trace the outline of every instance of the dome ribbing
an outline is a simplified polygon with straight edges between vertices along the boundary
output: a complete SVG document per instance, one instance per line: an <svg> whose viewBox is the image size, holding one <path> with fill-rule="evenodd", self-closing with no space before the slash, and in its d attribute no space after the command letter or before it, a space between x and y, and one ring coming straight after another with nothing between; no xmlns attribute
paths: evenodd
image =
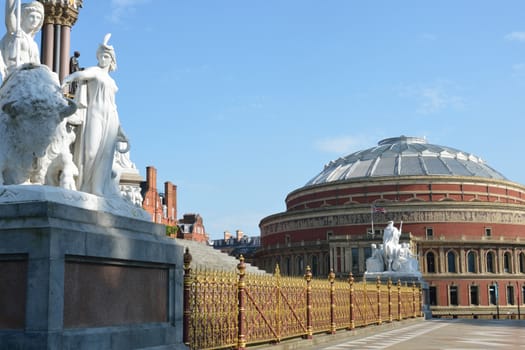
<svg viewBox="0 0 525 350"><path fill-rule="evenodd" d="M378 146L357 152L328 163L321 172L306 184L307 186L339 181L349 180L366 177L413 176L422 176L426 175L439 176L469 176L505 180L505 176L494 169L477 156L449 147L429 144L424 138L401 136L378 141Z"/></svg>

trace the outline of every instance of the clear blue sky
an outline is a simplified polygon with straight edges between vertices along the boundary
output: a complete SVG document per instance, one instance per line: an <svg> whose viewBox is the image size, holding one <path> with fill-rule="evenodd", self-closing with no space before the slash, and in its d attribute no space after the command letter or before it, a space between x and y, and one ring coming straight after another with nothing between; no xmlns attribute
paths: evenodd
<svg viewBox="0 0 525 350"><path fill-rule="evenodd" d="M445 145L478 155L511 180L524 184L525 80L525 1L465 0L404 1L296 0L85 0L79 19L72 32L72 50L79 50L81 66L96 65L95 52L106 31L113 34L111 41L117 51L118 69L113 75L120 88L117 99L122 124L132 140L131 157L144 177L146 165L154 165L158 170L159 188L166 180L178 185L178 214L200 212L211 238L220 238L223 231L241 229L249 235L259 235L258 223L263 217L285 210L284 196L300 187L322 170L324 163L358 150L375 146L380 139L402 135L426 137L430 143Z"/></svg>

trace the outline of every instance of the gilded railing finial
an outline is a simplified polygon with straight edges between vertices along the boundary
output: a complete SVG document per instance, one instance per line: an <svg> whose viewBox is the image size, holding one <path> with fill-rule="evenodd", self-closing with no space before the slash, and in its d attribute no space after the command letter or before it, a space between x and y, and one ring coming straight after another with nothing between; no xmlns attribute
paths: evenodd
<svg viewBox="0 0 525 350"><path fill-rule="evenodd" d="M309 265L306 267L306 271L304 277L307 282L310 282L312 279L312 275L313 277L310 266Z"/></svg>
<svg viewBox="0 0 525 350"><path fill-rule="evenodd" d="M238 271L239 269L239 274L244 275L246 270L246 265L244 261L246 261L245 260L242 254L241 254L239 258L240 261L238 265L237 266Z"/></svg>
<svg viewBox="0 0 525 350"><path fill-rule="evenodd" d="M331 268L328 277L330 283L334 283L335 279L335 274L333 270L333 268Z"/></svg>

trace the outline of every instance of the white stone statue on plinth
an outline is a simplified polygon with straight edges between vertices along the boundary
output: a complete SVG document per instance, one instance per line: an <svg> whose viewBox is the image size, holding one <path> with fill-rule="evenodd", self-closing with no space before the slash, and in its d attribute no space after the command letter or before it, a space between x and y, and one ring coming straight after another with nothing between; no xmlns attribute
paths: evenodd
<svg viewBox="0 0 525 350"><path fill-rule="evenodd" d="M1 53L0 58L0 71L3 81L15 68L27 63L40 64L40 55L38 46L34 39L35 35L42 27L44 20L44 7L40 2L36 1L28 3L20 4L20 0L15 7L15 0L6 0L5 15L6 33L0 42L0 49Z"/></svg>
<svg viewBox="0 0 525 350"><path fill-rule="evenodd" d="M417 259L412 254L408 243L399 243L401 232L394 225L393 221L389 221L383 233L383 243L379 248L374 244L371 245L372 249L372 256L366 260L366 274L387 274L420 276L419 268Z"/></svg>
<svg viewBox="0 0 525 350"><path fill-rule="evenodd" d="M97 50L98 66L89 67L65 77L63 81L64 86L78 80L77 95L87 97L87 101L80 101L80 105L86 108L79 108L80 118L83 124L80 136L75 144L77 151L77 165L80 171L78 183L78 188L82 191L105 197L120 195L113 170L114 155L118 142L126 143L127 139L121 129L115 99L115 95L118 89L116 83L108 73L116 69L116 55L113 47L107 44L111 35L107 34ZM83 100L77 96L77 100Z"/></svg>
<svg viewBox="0 0 525 350"><path fill-rule="evenodd" d="M151 221L151 216L140 207L140 193L136 188L126 189L125 196L121 195L118 182L123 166L115 165L114 156L116 151L125 152L129 150L129 142L121 128L115 102L116 84L108 73L116 67L115 49L108 44L109 34L97 50L98 66L79 71L65 78L65 84L78 80L85 100L79 99L75 101L65 98L57 75L44 65L28 62L12 66L9 74L0 87L0 203L16 203L22 201L46 201L63 203L73 206ZM15 43L17 57L14 62L20 62L22 54L27 47L22 43ZM72 131L73 127L82 130L78 137ZM71 151L72 143L77 150L75 160Z"/></svg>

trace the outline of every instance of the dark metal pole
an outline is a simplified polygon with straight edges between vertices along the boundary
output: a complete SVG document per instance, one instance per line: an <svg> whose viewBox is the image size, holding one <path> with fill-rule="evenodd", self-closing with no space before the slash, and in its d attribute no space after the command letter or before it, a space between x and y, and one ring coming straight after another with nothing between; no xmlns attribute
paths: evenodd
<svg viewBox="0 0 525 350"><path fill-rule="evenodd" d="M497 312L497 318L499 321L500 317L499 302L499 286L496 280L495 285L496 302Z"/></svg>
<svg viewBox="0 0 525 350"><path fill-rule="evenodd" d="M519 285L518 281L516 281L516 285L517 301L518 319L519 320L521 320L520 305L520 294L521 290L519 289Z"/></svg>

